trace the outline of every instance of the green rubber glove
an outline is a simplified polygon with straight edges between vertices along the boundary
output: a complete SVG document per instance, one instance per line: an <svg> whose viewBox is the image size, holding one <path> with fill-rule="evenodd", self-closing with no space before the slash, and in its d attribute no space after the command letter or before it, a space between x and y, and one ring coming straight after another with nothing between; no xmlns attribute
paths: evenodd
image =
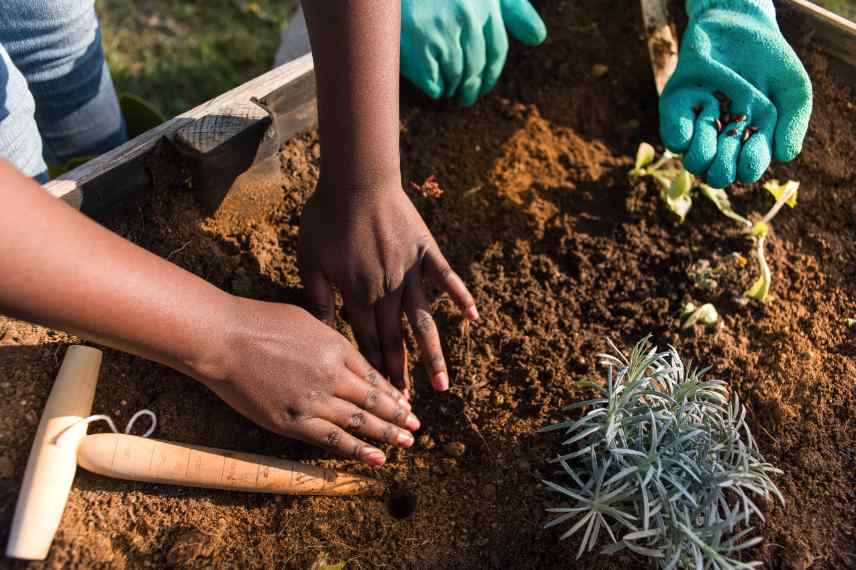
<svg viewBox="0 0 856 570"><path fill-rule="evenodd" d="M516 38L527 45L537 45L546 38L546 26L528 0L402 0L401 49L401 73L431 98L456 97L460 104L467 106L473 105L479 96L489 91L495 86L504 65L508 49L508 37L506 29Z"/></svg>
<svg viewBox="0 0 856 570"><path fill-rule="evenodd" d="M661 137L667 149L684 155L684 165L690 172L706 178L708 185L722 189L734 181L753 182L760 178L774 157L777 161L790 161L799 154L808 127L812 106L812 87L804 67L778 28L772 0L686 0L689 22L682 41L677 68L665 87L659 104Z"/></svg>

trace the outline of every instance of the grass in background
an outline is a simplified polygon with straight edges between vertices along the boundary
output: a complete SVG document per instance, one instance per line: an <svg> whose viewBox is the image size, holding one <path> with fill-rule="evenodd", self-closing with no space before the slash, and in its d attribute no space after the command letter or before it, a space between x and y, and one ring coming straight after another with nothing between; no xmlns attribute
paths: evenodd
<svg viewBox="0 0 856 570"><path fill-rule="evenodd" d="M297 0L99 0L96 5L102 29L104 50L118 91L132 93L149 101L165 115L171 117L224 92L270 69L279 43L279 33L295 10Z"/></svg>

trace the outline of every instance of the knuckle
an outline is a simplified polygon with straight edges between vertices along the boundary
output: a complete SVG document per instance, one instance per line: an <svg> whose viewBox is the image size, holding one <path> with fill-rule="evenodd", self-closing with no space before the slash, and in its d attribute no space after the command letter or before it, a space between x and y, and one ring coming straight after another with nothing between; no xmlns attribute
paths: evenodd
<svg viewBox="0 0 856 570"><path fill-rule="evenodd" d="M457 275L448 263L444 262L438 265L436 270L437 274L441 279L446 280L457 277Z"/></svg>
<svg viewBox="0 0 856 570"><path fill-rule="evenodd" d="M382 297L389 293L399 290L404 280L404 273L399 270L391 270L387 271L384 271L382 282Z"/></svg>
<svg viewBox="0 0 856 570"><path fill-rule="evenodd" d="M436 325L432 316L426 313L422 313L416 320L415 327L418 332L424 335L432 333L436 330Z"/></svg>
<svg viewBox="0 0 856 570"><path fill-rule="evenodd" d="M352 429L357 430L361 429L365 422L365 416L361 411L356 413L352 414L349 420L349 425Z"/></svg>
<svg viewBox="0 0 856 570"><path fill-rule="evenodd" d="M368 391L366 396L365 403L363 407L366 410L370 410L376 407L379 397L379 391L373 388Z"/></svg>
<svg viewBox="0 0 856 570"><path fill-rule="evenodd" d="M332 448L337 448L342 441L343 436L343 432L338 428L333 427L329 429L326 433L324 437L324 442L327 447Z"/></svg>
<svg viewBox="0 0 856 570"><path fill-rule="evenodd" d="M301 423L306 419L306 415L302 408L298 406L288 405L281 412L275 423L280 430L287 431L293 430L296 425Z"/></svg>
<svg viewBox="0 0 856 570"><path fill-rule="evenodd" d="M381 376L377 371L373 369L369 369L365 376L365 380L372 386L378 386L381 380Z"/></svg>

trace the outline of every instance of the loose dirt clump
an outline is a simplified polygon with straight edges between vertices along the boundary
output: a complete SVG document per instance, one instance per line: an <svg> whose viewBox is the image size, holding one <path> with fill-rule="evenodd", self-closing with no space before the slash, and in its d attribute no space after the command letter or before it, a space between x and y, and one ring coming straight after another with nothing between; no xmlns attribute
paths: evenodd
<svg viewBox="0 0 856 570"><path fill-rule="evenodd" d="M498 89L469 110L429 104L411 91L404 95L402 148L405 179L419 183L434 176L444 195L413 198L441 246L477 298L482 320L468 326L445 297L434 302L453 379L450 393L433 394L415 362L416 407L424 426L413 450L391 450L389 464L380 470L328 458L320 451L267 433L246 421L202 387L167 368L121 353L107 350L94 409L123 421L143 406L158 413L160 438L302 459L387 479L393 494L375 499L274 497L119 482L79 472L47 566L133 568L150 566L307 568L322 554L351 568L563 568L571 565L576 543L558 541L558 531L542 529L549 497L539 481L553 469L544 460L555 451L556 440L536 435L535 429L564 418L560 408L590 394L578 381L597 377L594 354L605 349L605 336L629 345L646 334L711 367L745 401L762 453L786 473L777 479L787 505L765 503L764 544L751 554L774 568L846 568L856 564L854 525L856 382L856 332L843 319L856 316L856 204L853 200L856 120L854 91L838 82L822 56L797 40L815 87L815 111L803 154L793 164L776 164L766 178L801 180L799 207L779 215L769 246L776 300L768 305L742 307L732 299L755 279L750 264L742 267L731 253L749 254L748 243L710 205L702 203L678 226L659 204L658 188L626 179L637 143L657 140L657 105L637 4L582 0L545 2L542 9L551 34L542 48L514 47ZM114 230L231 292L267 300L301 302L295 250L301 207L318 177L317 135L308 132L286 145L281 155L284 201L266 215L238 221L205 218L168 164L156 165L157 189L139 208L110 222ZM36 422L70 337L9 319L0 322L0 540L4 542ZM711 331L680 331L680 309L689 301L716 303L722 323ZM686 272L700 258L722 268L713 291L696 289ZM735 206L743 211L765 211L771 199L757 186L733 188ZM593 568L644 568L644 561L631 557L603 558L591 555L578 565Z"/></svg>

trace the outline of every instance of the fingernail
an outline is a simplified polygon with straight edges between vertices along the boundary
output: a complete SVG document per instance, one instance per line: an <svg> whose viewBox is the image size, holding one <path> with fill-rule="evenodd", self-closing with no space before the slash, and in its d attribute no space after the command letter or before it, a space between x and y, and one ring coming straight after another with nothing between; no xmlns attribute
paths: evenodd
<svg viewBox="0 0 856 570"><path fill-rule="evenodd" d="M421 427L421 423L415 415L409 414L405 422L406 427L412 431L416 431Z"/></svg>
<svg viewBox="0 0 856 570"><path fill-rule="evenodd" d="M405 398L401 398L398 402L400 406L402 406L403 410L410 411L412 408L411 404Z"/></svg>
<svg viewBox="0 0 856 570"><path fill-rule="evenodd" d="M397 441L398 445L405 447L410 447L414 444L414 439L412 435L408 432L401 431L397 437Z"/></svg>
<svg viewBox="0 0 856 570"><path fill-rule="evenodd" d="M440 372L434 375L434 386L436 390L440 391L444 391L448 390L449 386L449 380L447 374L444 372Z"/></svg>
<svg viewBox="0 0 856 570"><path fill-rule="evenodd" d="M380 466L384 464L386 460L386 457L383 452L377 449L372 449L364 454L364 460L371 464Z"/></svg>
<svg viewBox="0 0 856 570"><path fill-rule="evenodd" d="M477 308L473 305L465 310L464 314L467 319L475 321L479 319L479 314Z"/></svg>

